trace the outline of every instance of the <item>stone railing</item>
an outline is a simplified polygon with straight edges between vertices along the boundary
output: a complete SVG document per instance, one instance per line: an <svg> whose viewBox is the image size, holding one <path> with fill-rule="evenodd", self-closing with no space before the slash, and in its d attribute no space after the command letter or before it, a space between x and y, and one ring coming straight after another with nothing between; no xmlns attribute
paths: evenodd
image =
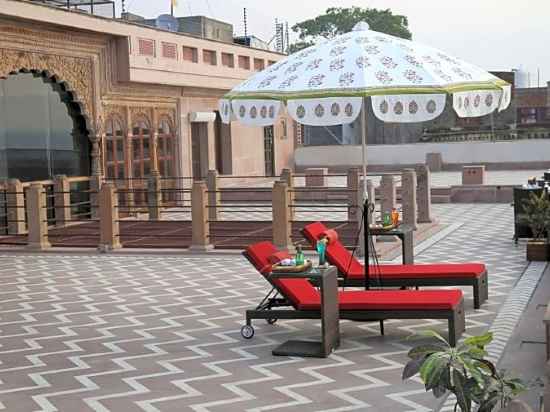
<svg viewBox="0 0 550 412"><path fill-rule="evenodd" d="M338 207L346 220L361 230L364 188L360 170L352 167L347 174L338 176L346 178L346 183L337 187L329 187L326 169L311 171L298 175L287 168L272 184L255 188L251 186L224 188L219 175L214 171L210 171L205 181L194 181L182 189L168 189L158 176L151 178L135 192L143 195L143 202L133 207L126 202L120 202L121 194L128 195L128 189L118 187L112 182L102 182L100 178L68 178L60 175L51 181L26 183L11 179L5 186L8 205L8 235L26 236L28 248L43 250L51 247L50 238L59 237L59 231L53 234L48 232L87 222L86 228L98 227L99 237L95 241L100 250L110 250L122 247L120 221L130 219L140 221L142 231L157 227L164 213L180 213L171 210L178 207L189 211L191 216L178 218L191 221L192 240L189 245L192 250L203 251L210 249L219 236L211 231L212 223L220 229L220 213L242 213L239 208L246 208L252 203L261 203L266 205L253 205L268 213L272 213L273 243L282 248L292 247L293 225L298 207L301 214L329 207L333 210ZM379 203L382 212L388 212L397 206L397 187L400 177L402 221L416 228L418 223L431 222L430 173L426 166L418 166L417 169L405 169L401 173L385 174L378 188L367 175L367 191L371 203ZM167 190L175 195L180 192L186 197L175 201L166 197ZM253 191L255 198L252 202L247 196L239 200L233 196ZM86 216L78 216L74 211L77 206L87 206ZM89 188L76 190L71 184L89 181ZM75 202L74 193L87 195L85 200ZM62 237L83 236L66 230ZM368 221L373 221L377 218L371 214ZM305 176L305 187L300 183Z"/></svg>

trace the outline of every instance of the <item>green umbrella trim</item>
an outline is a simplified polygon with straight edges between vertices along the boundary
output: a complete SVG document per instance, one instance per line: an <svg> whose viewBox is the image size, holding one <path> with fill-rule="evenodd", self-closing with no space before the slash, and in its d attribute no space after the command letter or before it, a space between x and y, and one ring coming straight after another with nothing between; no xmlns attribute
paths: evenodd
<svg viewBox="0 0 550 412"><path fill-rule="evenodd" d="M484 90L500 90L504 87L510 84L500 79L495 81L472 83L462 83L454 84L443 87L436 86L410 87L384 87L362 88L335 89L313 90L290 92L274 92L270 91L262 92L258 91L254 92L229 92L222 98L229 99L249 100L254 99L277 100L285 101L288 100L318 98L341 97L365 97L381 95L420 94L449 94L461 92Z"/></svg>

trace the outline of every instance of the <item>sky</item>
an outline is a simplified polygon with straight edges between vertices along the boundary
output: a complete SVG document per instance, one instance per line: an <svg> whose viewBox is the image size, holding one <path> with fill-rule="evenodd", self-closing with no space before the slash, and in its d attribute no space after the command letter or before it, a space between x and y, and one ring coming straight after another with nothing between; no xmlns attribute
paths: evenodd
<svg viewBox="0 0 550 412"><path fill-rule="evenodd" d="M489 70L502 70L521 69L530 73L531 87L536 87L540 73L540 86L550 80L550 0L376 0L362 1L332 0L278 0L274 1L254 0L179 0L174 15L180 16L201 14L232 23L236 35L244 34L243 17L243 7L247 8L249 33L268 41L274 34L274 20L288 21L289 25L320 15L329 7L349 7L354 6L384 9L389 8L395 13L407 16L414 40L443 50L464 60ZM171 0L126 0L127 11L149 17L155 17L160 14L169 12ZM119 13L122 0L116 0Z"/></svg>

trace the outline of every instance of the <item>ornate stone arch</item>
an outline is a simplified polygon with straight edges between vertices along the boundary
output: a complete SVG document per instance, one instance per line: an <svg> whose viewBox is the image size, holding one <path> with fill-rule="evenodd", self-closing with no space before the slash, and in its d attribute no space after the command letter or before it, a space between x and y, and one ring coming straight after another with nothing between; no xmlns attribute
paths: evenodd
<svg viewBox="0 0 550 412"><path fill-rule="evenodd" d="M161 123L161 122L166 121L168 124L170 129L170 133L175 134L176 132L176 125L175 125L173 117L169 116L165 114L160 114L158 118L158 122L157 129L160 127Z"/></svg>
<svg viewBox="0 0 550 412"><path fill-rule="evenodd" d="M136 122L141 120L145 122L150 130L152 131L153 127L154 127L152 113L147 113L148 111L141 108L130 108L130 124L128 125L128 129L131 130Z"/></svg>
<svg viewBox="0 0 550 412"><path fill-rule="evenodd" d="M161 121L164 120L168 121L170 128L170 129L174 134L176 131L176 125L177 127L175 120L175 111L169 109L165 109L163 110L159 110L157 116L158 122L157 129Z"/></svg>
<svg viewBox="0 0 550 412"><path fill-rule="evenodd" d="M126 134L128 133L128 129L129 127L127 123L127 117L125 113L125 108L121 106L104 106L103 111L104 120L103 123L103 129L104 131L109 121L114 120L118 121Z"/></svg>
<svg viewBox="0 0 550 412"><path fill-rule="evenodd" d="M0 79L20 72L33 72L41 74L64 86L65 90L71 94L73 102L78 105L84 119L92 142L101 125L96 122L93 107L93 67L91 59L68 56L55 55L8 49L0 49Z"/></svg>

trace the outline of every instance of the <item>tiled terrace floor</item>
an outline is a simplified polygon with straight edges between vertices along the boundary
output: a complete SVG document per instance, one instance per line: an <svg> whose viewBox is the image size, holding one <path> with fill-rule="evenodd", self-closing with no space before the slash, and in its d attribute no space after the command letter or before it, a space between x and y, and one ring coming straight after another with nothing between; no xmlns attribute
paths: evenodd
<svg viewBox="0 0 550 412"><path fill-rule="evenodd" d="M341 322L342 347L327 359L278 358L271 356L271 348L290 338L316 337L319 322L303 321L280 321L274 325L257 322L255 338L244 341L239 332L245 309L254 305L268 290L268 284L239 256L202 257L91 255L24 255L2 254L0 258L0 410L13 411L216 411L319 410L432 411L437 404L418 381L401 382L400 376L411 341L406 338L412 333L430 328L444 331L445 323L437 321L387 321L385 337L379 336L376 323ZM434 205L435 214L444 223L453 223L456 230L418 255L417 262L444 261L483 261L488 265L490 276L490 298L481 310L473 310L471 290L466 288L467 334L478 334L488 329L508 294L525 269L524 248L514 246L512 239L512 208L508 205Z"/></svg>

